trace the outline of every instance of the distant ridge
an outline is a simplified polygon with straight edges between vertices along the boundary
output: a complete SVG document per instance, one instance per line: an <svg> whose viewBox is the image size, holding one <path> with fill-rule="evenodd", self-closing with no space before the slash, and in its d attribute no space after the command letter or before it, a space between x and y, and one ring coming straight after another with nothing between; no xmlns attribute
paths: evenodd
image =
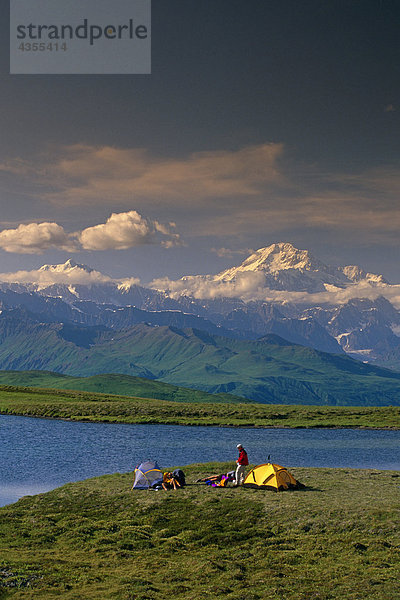
<svg viewBox="0 0 400 600"><path fill-rule="evenodd" d="M28 315L22 321L20 313L14 317L0 318L0 366L3 370L52 371L79 377L114 373L113 382L122 374L149 379L215 394L232 394L256 402L279 404L349 405L370 406L400 405L400 374L359 362L344 356L325 353L288 342L272 333L254 341L242 340L213 335L201 330L141 324L117 331L104 328L72 327L57 323L44 323L31 320ZM116 393L138 393L118 389Z"/></svg>
<svg viewBox="0 0 400 600"><path fill-rule="evenodd" d="M154 399L179 402L243 403L248 401L243 398L229 394L211 394L198 390L180 387L157 381L120 374L103 374L86 377L75 377L49 371L0 371L0 386L26 387L44 389L70 390Z"/></svg>

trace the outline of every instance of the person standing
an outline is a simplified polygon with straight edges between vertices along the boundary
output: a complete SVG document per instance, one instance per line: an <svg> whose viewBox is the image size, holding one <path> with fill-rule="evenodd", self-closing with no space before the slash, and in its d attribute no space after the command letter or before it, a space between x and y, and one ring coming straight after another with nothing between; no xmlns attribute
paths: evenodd
<svg viewBox="0 0 400 600"><path fill-rule="evenodd" d="M237 460L237 465L234 485L239 486L237 485L242 485L245 477L245 467L249 464L248 457L247 453L242 444L237 444L237 448L239 452L239 456Z"/></svg>

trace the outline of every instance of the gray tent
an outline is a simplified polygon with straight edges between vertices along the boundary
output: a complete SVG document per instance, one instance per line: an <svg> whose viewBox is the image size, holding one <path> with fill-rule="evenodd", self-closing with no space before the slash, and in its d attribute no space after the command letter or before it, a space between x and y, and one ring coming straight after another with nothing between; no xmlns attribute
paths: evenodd
<svg viewBox="0 0 400 600"><path fill-rule="evenodd" d="M142 463L137 467L135 468L134 475L134 481L132 489L148 489L152 487L157 484L161 484L163 480L163 474L158 466L156 462L148 460Z"/></svg>

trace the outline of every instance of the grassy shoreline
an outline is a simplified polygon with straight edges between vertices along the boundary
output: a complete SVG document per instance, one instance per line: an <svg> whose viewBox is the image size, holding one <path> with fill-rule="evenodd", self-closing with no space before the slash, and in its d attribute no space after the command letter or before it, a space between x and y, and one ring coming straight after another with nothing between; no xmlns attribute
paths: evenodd
<svg viewBox="0 0 400 600"><path fill-rule="evenodd" d="M0 390L0 414L25 416L88 422L128 423L133 424L169 424L191 426L252 427L275 428L357 428L380 429L400 429L400 407L347 407L304 405L274 405L250 403L219 403L205 402L187 403L86 392L3 386Z"/></svg>
<svg viewBox="0 0 400 600"><path fill-rule="evenodd" d="M101 598L120 600L202 600L207 597L234 600L360 600L394 600L400 593L398 565L400 557L400 534L398 524L400 471L299 468L289 470L307 487L303 490L279 493L239 488L217 489L194 483L199 477L231 468L231 464L208 463L184 467L190 486L177 492L131 492L132 474L114 474L69 484L47 493L23 498L15 504L0 509L0 597L12 600L78 600L97 600Z"/></svg>

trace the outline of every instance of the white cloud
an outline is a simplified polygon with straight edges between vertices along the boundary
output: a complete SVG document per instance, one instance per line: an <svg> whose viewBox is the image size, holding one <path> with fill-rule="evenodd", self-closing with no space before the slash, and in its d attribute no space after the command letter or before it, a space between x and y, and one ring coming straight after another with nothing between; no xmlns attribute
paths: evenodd
<svg viewBox="0 0 400 600"><path fill-rule="evenodd" d="M136 285L140 284L140 279L135 277L131 277L129 278L125 278L118 282L118 288L121 290L129 290L129 289L132 285Z"/></svg>
<svg viewBox="0 0 400 600"><path fill-rule="evenodd" d="M45 222L41 223L20 224L16 229L6 229L0 232L0 248L10 253L33 254L40 254L49 249L56 248L68 251L73 251L77 250L76 246L72 240L60 225L50 222Z"/></svg>
<svg viewBox="0 0 400 600"><path fill-rule="evenodd" d="M166 290L174 298L178 298L183 295L188 295L198 299L237 298L247 302L256 300L268 302L303 304L307 305L330 304L337 305L346 304L349 300L357 298L366 298L374 301L381 296L385 297L397 307L400 308L400 285L380 284L370 284L364 281L350 285L344 289L332 287L328 290L316 293L298 292L291 292L283 290L272 290L265 286L265 276L260 272L238 273L234 281L216 281L213 276L189 276L175 281L167 278L159 278L150 283L150 287L162 291Z"/></svg>
<svg viewBox="0 0 400 600"><path fill-rule="evenodd" d="M86 270L79 265L71 269L59 269L57 265L49 269L23 270L12 273L0 273L0 281L10 283L33 284L38 284L39 289L54 284L62 284L73 285L82 284L86 285L113 282L113 279L95 270Z"/></svg>
<svg viewBox="0 0 400 600"><path fill-rule="evenodd" d="M122 250L137 246L159 242L166 247L171 247L180 243L180 236L172 231L172 225L165 225L155 220L151 220L143 217L135 210L123 213L114 213L109 217L105 223L84 229L78 235L79 242L84 250L107 250L111 249Z"/></svg>
<svg viewBox="0 0 400 600"><path fill-rule="evenodd" d="M140 279L133 277L121 279L115 279L111 277L84 265L76 263L71 259L68 259L64 264L48 265L32 270L23 270L12 273L0 273L0 282L28 284L35 284L32 289L39 289L54 284L64 284L72 286L79 284L85 285L114 283L121 289L129 289L130 286L140 284Z"/></svg>
<svg viewBox="0 0 400 600"><path fill-rule="evenodd" d="M46 250L53 248L70 252L74 252L82 250L122 250L145 244L159 244L167 248L182 244L179 234L173 231L175 223L165 224L143 217L135 210L123 213L113 213L105 223L93 226L74 233L66 233L62 227L56 223L45 222L41 223L20 224L16 229L6 229L0 232L0 248L10 253L31 254L41 254Z"/></svg>
<svg viewBox="0 0 400 600"><path fill-rule="evenodd" d="M161 291L166 290L172 297L177 298L182 295L190 295L198 299L210 299L224 297L233 298L237 297L246 300L254 299L262 295L265 291L264 285L265 281L265 275L261 272L249 272L238 273L236 280L227 282L216 281L213 276L187 276L175 281L164 278L160 278L153 281L150 285L153 288Z"/></svg>

